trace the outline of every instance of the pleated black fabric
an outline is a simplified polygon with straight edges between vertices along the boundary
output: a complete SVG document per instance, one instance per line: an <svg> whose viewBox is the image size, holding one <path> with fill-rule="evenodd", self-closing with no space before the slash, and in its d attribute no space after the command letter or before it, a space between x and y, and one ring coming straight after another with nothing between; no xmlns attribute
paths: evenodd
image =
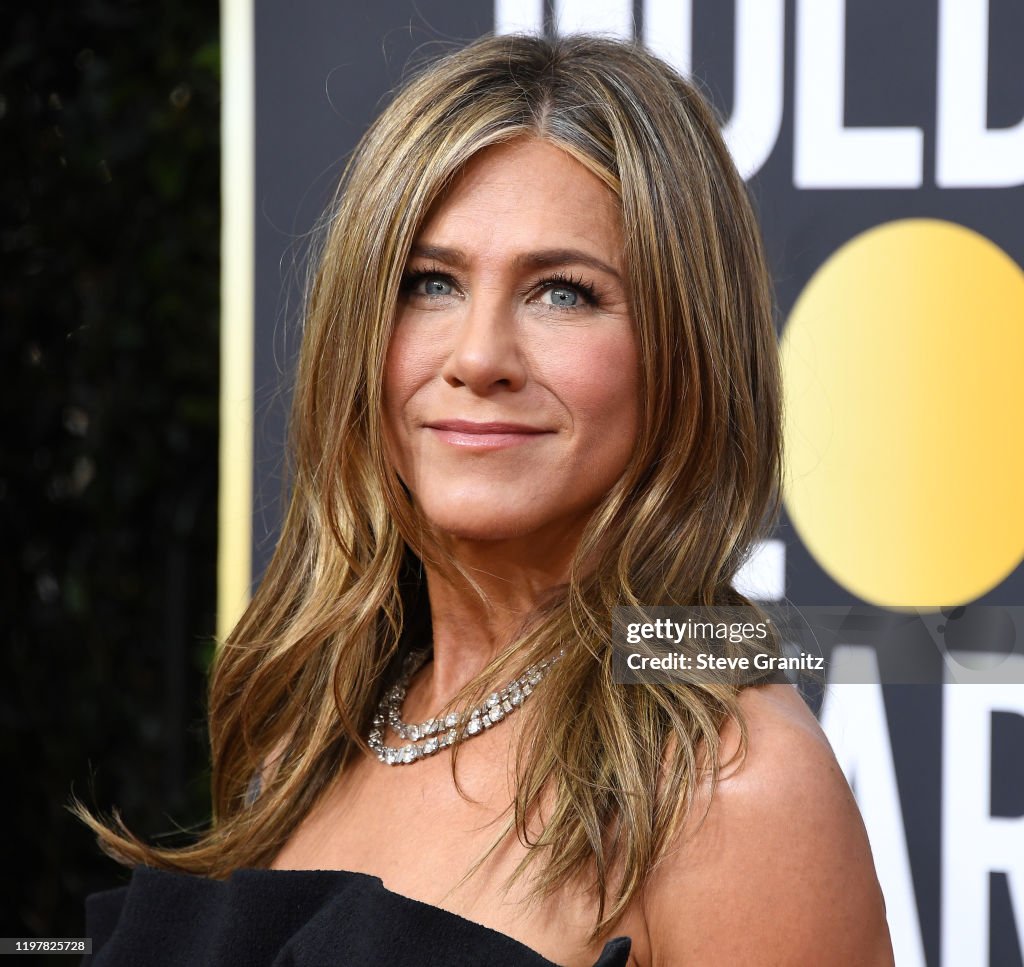
<svg viewBox="0 0 1024 967"><path fill-rule="evenodd" d="M513 938L445 910L389 891L378 877L347 871L300 871L240 869L223 881L137 866L128 885L90 895L86 901L86 936L93 939L93 954L82 959L82 967L329 967L375 967L552 967L552 962ZM632 942L628 936L608 941L594 967L625 967Z"/></svg>

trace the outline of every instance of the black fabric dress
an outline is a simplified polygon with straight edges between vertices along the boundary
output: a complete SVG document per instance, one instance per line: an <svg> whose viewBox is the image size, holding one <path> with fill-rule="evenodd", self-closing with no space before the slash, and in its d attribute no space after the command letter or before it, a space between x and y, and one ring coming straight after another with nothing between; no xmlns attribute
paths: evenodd
<svg viewBox="0 0 1024 967"><path fill-rule="evenodd" d="M387 890L379 877L348 871L307 871L239 869L224 881L136 866L127 885L90 895L86 901L86 936L93 939L92 953L82 960L83 967L341 967L550 967L553 963L519 941L450 912ZM623 936L608 941L594 967L626 967L632 938Z"/></svg>

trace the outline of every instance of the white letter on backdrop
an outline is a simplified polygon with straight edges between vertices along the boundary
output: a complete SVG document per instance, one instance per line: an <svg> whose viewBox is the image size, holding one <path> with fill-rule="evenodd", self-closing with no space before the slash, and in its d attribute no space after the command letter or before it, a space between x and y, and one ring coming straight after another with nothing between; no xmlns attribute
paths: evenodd
<svg viewBox="0 0 1024 967"><path fill-rule="evenodd" d="M634 37L633 5L631 0L556 0L554 8L554 20L556 34L567 34L579 32L592 32L610 34L630 41Z"/></svg>
<svg viewBox="0 0 1024 967"><path fill-rule="evenodd" d="M770 156L781 130L783 114L784 42L785 7L784 0L737 0L733 110L723 134L740 173L746 180L758 172Z"/></svg>
<svg viewBox="0 0 1024 967"><path fill-rule="evenodd" d="M785 0L737 0L734 51L734 92L732 113L722 133L739 172L746 180L758 172L769 157L778 139L783 116L784 44ZM644 0L644 43L648 48L671 64L685 77L692 72L692 0Z"/></svg>
<svg viewBox="0 0 1024 967"><path fill-rule="evenodd" d="M503 34L519 32L544 33L544 0L495 0L494 9L494 29L496 34Z"/></svg>
<svg viewBox="0 0 1024 967"><path fill-rule="evenodd" d="M644 46L670 64L686 78L692 73L692 0L644 0L643 13Z"/></svg>
<svg viewBox="0 0 1024 967"><path fill-rule="evenodd" d="M903 967L925 967L925 960L883 696L876 654L872 647L838 646L832 651L830 673L837 683L828 684L820 716L821 725L854 792L866 826L876 869L886 902L886 911L896 962Z"/></svg>
<svg viewBox="0 0 1024 967"><path fill-rule="evenodd" d="M794 182L798 188L918 188L923 179L923 136L919 127L845 128L843 119L845 72L845 0L798 0L796 29Z"/></svg>
<svg viewBox="0 0 1024 967"><path fill-rule="evenodd" d="M936 148L936 183L941 187L1008 187L1024 184L1024 119L1012 128L987 129L989 0L941 0L939 14L938 89ZM1017 81L1024 80L1018 61Z"/></svg>
<svg viewBox="0 0 1024 967"><path fill-rule="evenodd" d="M982 964L988 961L990 909L989 872L1005 871L1019 937L1024 924L1024 817L992 817L990 807L992 763L991 725L993 712L1000 711L1024 716L1024 684L983 684L987 675L983 670L976 676L978 683L968 683L962 668L955 672L956 681L943 686L944 713L943 740L941 938L942 959L944 965ZM1010 680L1020 682L1024 673L1024 658L1012 654L1004 660L1020 666Z"/></svg>

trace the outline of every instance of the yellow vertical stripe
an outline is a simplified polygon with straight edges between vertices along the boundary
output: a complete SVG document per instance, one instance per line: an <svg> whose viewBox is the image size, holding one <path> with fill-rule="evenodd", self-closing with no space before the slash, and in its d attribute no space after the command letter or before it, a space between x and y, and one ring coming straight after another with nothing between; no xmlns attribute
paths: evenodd
<svg viewBox="0 0 1024 967"><path fill-rule="evenodd" d="M217 638L223 642L248 602L250 591L253 451L254 127L254 37L252 0L221 0L222 114L221 195L222 199L221 266L220 413L217 602Z"/></svg>

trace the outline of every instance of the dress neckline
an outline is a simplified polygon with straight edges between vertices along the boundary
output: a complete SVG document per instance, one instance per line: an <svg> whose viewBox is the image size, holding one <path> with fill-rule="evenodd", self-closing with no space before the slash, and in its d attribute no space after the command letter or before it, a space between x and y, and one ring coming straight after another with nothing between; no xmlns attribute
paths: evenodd
<svg viewBox="0 0 1024 967"><path fill-rule="evenodd" d="M396 902L430 910L432 914L447 918L451 918L473 929L495 935L507 942L517 946L549 967L559 967L559 965L522 941L501 931L443 908L392 890L386 886L380 876L359 871L332 869L281 869L258 867L241 867L234 870L222 881L196 874L167 870L138 864L132 871L133 878L156 880L162 877L170 877L211 884L213 888L226 885L252 883L273 878L291 879L295 882L312 879L363 880L379 892L392 898ZM612 951L618 952L624 940L627 953L631 946L631 938L625 935L608 939L604 946L595 967Z"/></svg>

